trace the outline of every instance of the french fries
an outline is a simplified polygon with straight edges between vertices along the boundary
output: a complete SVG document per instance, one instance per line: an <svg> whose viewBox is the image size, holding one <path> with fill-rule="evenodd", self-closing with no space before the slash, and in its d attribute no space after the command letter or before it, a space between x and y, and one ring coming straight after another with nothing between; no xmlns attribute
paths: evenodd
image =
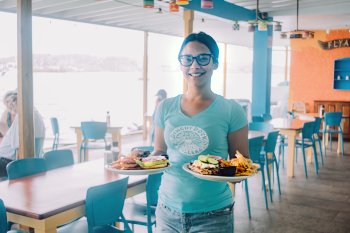
<svg viewBox="0 0 350 233"><path fill-rule="evenodd" d="M236 166L236 176L249 176L257 172L258 167L253 164L251 160L246 158L237 150L236 153L236 158L230 160L231 165Z"/></svg>

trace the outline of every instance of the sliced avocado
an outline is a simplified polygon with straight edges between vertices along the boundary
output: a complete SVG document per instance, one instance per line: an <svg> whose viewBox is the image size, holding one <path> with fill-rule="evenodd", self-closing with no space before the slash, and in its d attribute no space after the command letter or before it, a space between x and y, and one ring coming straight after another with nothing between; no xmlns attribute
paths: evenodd
<svg viewBox="0 0 350 233"><path fill-rule="evenodd" d="M219 163L218 160L217 160L213 158L208 157L210 158L208 158L208 163L213 164L215 165Z"/></svg>
<svg viewBox="0 0 350 233"><path fill-rule="evenodd" d="M204 155L199 155L198 158L199 161L206 163L208 162L208 156Z"/></svg>

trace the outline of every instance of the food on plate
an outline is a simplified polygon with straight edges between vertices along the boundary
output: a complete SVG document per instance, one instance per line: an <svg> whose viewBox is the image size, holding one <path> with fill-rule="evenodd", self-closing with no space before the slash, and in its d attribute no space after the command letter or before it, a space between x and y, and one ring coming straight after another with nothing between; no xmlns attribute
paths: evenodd
<svg viewBox="0 0 350 233"><path fill-rule="evenodd" d="M111 167L114 168L122 170L131 170L148 169L152 169L165 167L169 165L168 157L166 154L158 156L149 155L151 154L149 152L136 149L133 149L128 155L121 157L116 161L111 164Z"/></svg>
<svg viewBox="0 0 350 233"><path fill-rule="evenodd" d="M168 160L165 156L161 155L157 156L150 156L136 160L135 161L139 166L145 169L151 169L160 168L168 166Z"/></svg>
<svg viewBox="0 0 350 233"><path fill-rule="evenodd" d="M229 160L225 160L218 156L208 155L202 155L198 156L198 159L189 164L188 167L191 170L200 174L207 175L233 176L249 176L257 172L258 166L252 163L251 159L246 158L238 151L236 151L236 158Z"/></svg>
<svg viewBox="0 0 350 233"><path fill-rule="evenodd" d="M258 166L252 163L252 160L249 159L245 157L238 151L236 151L236 158L231 159L230 162L233 166L236 166L236 176L249 176L257 172Z"/></svg>
<svg viewBox="0 0 350 233"><path fill-rule="evenodd" d="M199 157L198 155L198 160L192 161L194 162L189 165L189 169L200 174L207 175L218 175L219 173L219 160L216 158L209 155L200 155Z"/></svg>

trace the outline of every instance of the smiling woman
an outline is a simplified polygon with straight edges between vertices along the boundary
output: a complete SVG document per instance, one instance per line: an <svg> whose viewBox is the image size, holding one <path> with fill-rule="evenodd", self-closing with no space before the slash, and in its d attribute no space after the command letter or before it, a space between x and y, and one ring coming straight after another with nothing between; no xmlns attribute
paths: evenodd
<svg viewBox="0 0 350 233"><path fill-rule="evenodd" d="M162 183L159 192L159 203L156 210L157 224L157 232L182 232L182 228L189 232L209 232L218 233L222 232L233 233L233 202L231 193L226 183L211 182L198 179L182 170L183 165L192 161L202 154L209 154L219 156L226 159L229 155L233 159L236 149L248 156L248 145L247 140L248 136L247 121L243 110L237 102L225 99L211 90L211 80L213 73L218 67L219 49L214 39L206 33L201 32L191 34L183 41L178 57L182 73L187 85L187 90L184 94L164 100L159 106L156 116L156 125L154 151L155 155L166 153L169 157L170 165L174 168L165 171L162 179Z"/></svg>

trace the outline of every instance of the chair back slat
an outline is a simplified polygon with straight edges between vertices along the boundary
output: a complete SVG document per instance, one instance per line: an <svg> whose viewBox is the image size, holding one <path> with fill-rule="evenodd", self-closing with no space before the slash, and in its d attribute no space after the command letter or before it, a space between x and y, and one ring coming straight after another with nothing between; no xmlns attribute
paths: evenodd
<svg viewBox="0 0 350 233"><path fill-rule="evenodd" d="M147 205L152 206L157 206L158 200L158 191L160 186L163 173L158 173L160 174L155 174L149 175L146 184L146 193Z"/></svg>
<svg viewBox="0 0 350 233"><path fill-rule="evenodd" d="M266 153L274 153L277 142L278 134L279 136L279 131L271 131L273 132L269 132L267 138L265 146L265 148L264 148Z"/></svg>
<svg viewBox="0 0 350 233"><path fill-rule="evenodd" d="M15 160L7 164L6 170L7 168L8 178L10 180L15 179L27 176L33 175L39 173L47 171L45 159L41 158L27 158L23 159Z"/></svg>
<svg viewBox="0 0 350 233"><path fill-rule="evenodd" d="M49 151L45 153L44 152L43 158L44 158L46 162L47 170L55 169L58 168L66 166L73 165L74 163L73 152L70 150L52 150L54 151Z"/></svg>
<svg viewBox="0 0 350 233"><path fill-rule="evenodd" d="M315 121L311 122L305 122L302 129L302 138L304 139L308 139L312 140L313 139L313 135L315 131Z"/></svg>
<svg viewBox="0 0 350 233"><path fill-rule="evenodd" d="M0 233L6 233L7 231L7 222L6 209L5 207L2 199L0 199Z"/></svg>
<svg viewBox="0 0 350 233"><path fill-rule="evenodd" d="M248 142L249 142L249 151L250 159L255 163L260 163L260 155L263 144L264 136L260 136L258 137L250 138Z"/></svg>
<svg viewBox="0 0 350 233"><path fill-rule="evenodd" d="M53 135L55 135L59 133L59 130L58 119L55 117L51 118L50 117L51 124Z"/></svg>
<svg viewBox="0 0 350 233"><path fill-rule="evenodd" d="M89 139L95 140L100 139L104 139L107 132L107 123L105 122L100 122L91 121L87 122L81 122L81 128L84 140Z"/></svg>
<svg viewBox="0 0 350 233"><path fill-rule="evenodd" d="M101 185L89 188L86 195L86 215L88 223L89 232L93 232L94 226L100 226L112 224L117 221L122 214L128 183L128 176L126 178Z"/></svg>
<svg viewBox="0 0 350 233"><path fill-rule="evenodd" d="M340 126L341 121L342 117L342 112L326 112L324 116L325 120L325 125L328 126Z"/></svg>
<svg viewBox="0 0 350 233"><path fill-rule="evenodd" d="M273 131L273 125L269 124L270 123L260 122L253 122L249 123L249 130L261 131L268 132Z"/></svg>
<svg viewBox="0 0 350 233"><path fill-rule="evenodd" d="M315 118L315 122L314 125L315 123L314 128L314 133L319 133L320 128L322 121L322 119L318 117Z"/></svg>
<svg viewBox="0 0 350 233"><path fill-rule="evenodd" d="M255 122L264 122L264 118L261 116L252 116L252 121Z"/></svg>

